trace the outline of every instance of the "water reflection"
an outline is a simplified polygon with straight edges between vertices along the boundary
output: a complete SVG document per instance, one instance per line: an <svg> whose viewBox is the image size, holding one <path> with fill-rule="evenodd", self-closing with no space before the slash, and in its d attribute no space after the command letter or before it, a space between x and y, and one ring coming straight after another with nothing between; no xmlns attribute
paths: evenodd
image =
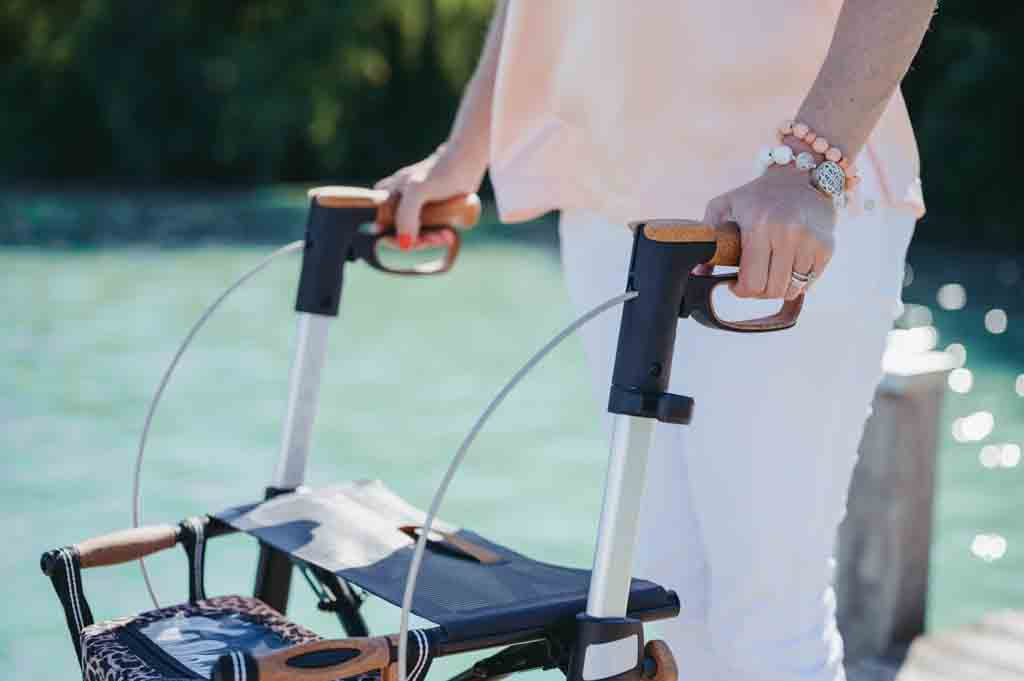
<svg viewBox="0 0 1024 681"><path fill-rule="evenodd" d="M991 562L1000 559L1005 555L1007 548L1007 541L1002 535L996 534L979 534L974 537L971 546L971 552L979 558L987 562Z"/></svg>
<svg viewBox="0 0 1024 681"><path fill-rule="evenodd" d="M973 385L973 373L969 370L963 367L952 370L948 377L948 382L949 386L953 391L961 394L965 394L969 392Z"/></svg>
<svg viewBox="0 0 1024 681"><path fill-rule="evenodd" d="M958 343L952 343L945 348L945 352L949 353L954 359L956 367L962 367L966 364L967 358L967 351L965 345Z"/></svg>
<svg viewBox="0 0 1024 681"><path fill-rule="evenodd" d="M1000 468L1015 468L1020 462L1022 451L1020 445L1013 443L1005 443L1003 444L988 444L983 447L979 453L979 463L984 467L989 469Z"/></svg>
<svg viewBox="0 0 1024 681"><path fill-rule="evenodd" d="M994 334L1000 334L1006 331L1008 323L1007 315L1005 311L996 307L986 313L984 320L986 330Z"/></svg>
<svg viewBox="0 0 1024 681"><path fill-rule="evenodd" d="M993 415L987 411L978 411L968 416L955 419L952 426L952 436L958 442L976 442L985 439L992 431L995 424Z"/></svg>
<svg viewBox="0 0 1024 681"><path fill-rule="evenodd" d="M963 308L966 304L966 290L960 283L947 283L939 288L936 296L938 304L944 309L949 310L958 310Z"/></svg>

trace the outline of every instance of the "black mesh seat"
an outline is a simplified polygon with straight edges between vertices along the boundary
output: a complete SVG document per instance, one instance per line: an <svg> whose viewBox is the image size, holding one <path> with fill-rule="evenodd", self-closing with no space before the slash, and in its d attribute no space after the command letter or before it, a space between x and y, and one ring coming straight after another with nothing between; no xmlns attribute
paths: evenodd
<svg viewBox="0 0 1024 681"><path fill-rule="evenodd" d="M425 516L377 481L359 481L317 490L280 496L266 502L231 508L216 515L219 519L295 557L321 567L394 604L400 605L414 542L409 527L421 524ZM584 611L591 572L539 562L468 531L439 523L440 534L432 542L422 565L412 611L444 628L448 642L545 629ZM634 578L629 599L630 614L679 608L675 595L654 583Z"/></svg>

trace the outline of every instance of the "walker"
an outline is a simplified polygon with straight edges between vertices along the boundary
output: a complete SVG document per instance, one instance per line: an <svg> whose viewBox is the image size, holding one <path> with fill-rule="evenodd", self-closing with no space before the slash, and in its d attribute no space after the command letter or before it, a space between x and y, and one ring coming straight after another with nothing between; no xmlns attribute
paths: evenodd
<svg viewBox="0 0 1024 681"><path fill-rule="evenodd" d="M55 587L85 681L165 681L185 679L232 681L331 681L337 679L422 681L436 657L497 648L452 681L488 681L530 669L559 669L569 681L676 681L676 664L665 642L644 639L644 622L677 616L681 603L674 592L630 574L648 451L655 421L688 424L694 400L667 392L678 318L691 317L703 325L735 332L779 331L795 325L803 297L785 303L776 315L749 321L724 321L715 311L711 292L736 274L693 274L698 265L736 266L741 242L735 224L717 228L687 220L645 220L629 224L635 236L625 292L582 316L539 351L488 406L457 453L428 512L413 507L379 480L343 482L314 490L303 486L329 326L338 313L346 264L358 260L384 272L412 277L442 274L454 264L460 245L459 229L475 225L481 206L475 194L426 205L420 241L411 253L394 248L394 200L383 192L349 187L324 187L312 190L305 239L280 249L276 254L303 249L296 303L297 331L279 459L262 501L189 518L176 525L151 525L115 532L44 553L40 565ZM444 493L476 433L511 388L556 344L590 318L622 303L623 310L608 409L615 418L592 572L537 561L468 530L434 519ZM132 616L96 622L83 589L81 570L137 560L180 543L188 559L188 601ZM261 544L253 595L208 596L203 583L207 541L235 531L247 533ZM336 613L347 638L328 640L285 618L294 567L308 580L319 600L319 609ZM398 634L370 635L359 612L365 594L403 606ZM153 410L174 365L200 325L225 296L268 263L269 257L222 294L189 334L158 389L143 432L139 463ZM434 625L409 630L409 611Z"/></svg>

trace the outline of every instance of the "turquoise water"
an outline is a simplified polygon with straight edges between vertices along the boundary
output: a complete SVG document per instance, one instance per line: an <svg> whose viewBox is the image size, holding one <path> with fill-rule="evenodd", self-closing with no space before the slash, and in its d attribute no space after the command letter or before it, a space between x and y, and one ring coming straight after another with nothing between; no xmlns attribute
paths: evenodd
<svg viewBox="0 0 1024 681"><path fill-rule="evenodd" d="M71 251L0 248L0 443L4 452L0 491L4 607L0 620L0 678L74 678L77 672L59 606L36 564L41 551L129 525L130 467L147 400L183 332L216 293L268 249L248 246L212 246L199 248ZM470 239L459 266L448 276L409 282L350 267L340 319L333 331L309 477L310 484L378 476L416 505L425 506L459 440L501 381L570 317L553 249L519 242ZM172 383L154 425L144 473L144 516L150 522L167 521L257 498L270 476L276 452L293 334L292 303L299 258L293 256L273 266L229 301L198 338ZM956 444L949 435L951 419L982 409L993 412L996 426L986 442L1024 442L1024 399L1014 394L1014 377L1023 372L1019 284L982 286L965 281L970 305L957 313L938 310L934 290L951 276L934 256L926 257L907 296L932 305L942 344L964 342L975 383L970 393L948 395L943 422L930 626L942 628L965 622L985 610L1024 603L1021 467L986 469L977 460L982 443ZM561 348L504 404L479 440L446 501L443 516L541 558L581 566L588 565L600 500L606 442L594 417L599 407L585 376L580 346L575 338ZM129 614L150 605L135 565L86 572L86 587L97 619ZM212 594L250 591L255 550L243 537L218 539L210 551L208 589ZM166 602L183 600L187 584L180 550L150 561L156 584ZM301 582L296 582L293 615L322 634L338 632L333 619L316 611ZM971 552L972 541L979 532L997 534L1007 540L1005 555L988 563ZM998 337L984 331L982 314L995 305L1009 310L1009 331ZM395 610L378 602L367 609L376 631L395 629ZM986 277L984 263L962 271Z"/></svg>

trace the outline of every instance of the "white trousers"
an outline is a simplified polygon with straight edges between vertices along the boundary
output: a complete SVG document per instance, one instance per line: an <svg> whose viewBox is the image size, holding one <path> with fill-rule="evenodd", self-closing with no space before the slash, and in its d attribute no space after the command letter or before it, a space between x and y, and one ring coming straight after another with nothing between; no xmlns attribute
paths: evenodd
<svg viewBox="0 0 1024 681"><path fill-rule="evenodd" d="M735 334L705 328L685 319L679 324L670 390L696 398L693 422L685 427L658 423L650 457L634 574L676 590L683 604L681 616L654 628L674 650L682 681L835 681L844 679L841 639L836 629L833 578L835 533L842 518L859 439L881 371L880 360L899 298L904 261L915 219L911 211L879 205L840 222L835 255L828 270L809 292L798 325L790 331L762 334ZM595 214L575 210L561 215L560 234L564 274L572 303L580 312L624 290L631 245L630 231ZM600 406L606 405L620 314L607 313L583 329L583 343ZM740 301L726 292L722 302L736 319L774 312L779 301Z"/></svg>

